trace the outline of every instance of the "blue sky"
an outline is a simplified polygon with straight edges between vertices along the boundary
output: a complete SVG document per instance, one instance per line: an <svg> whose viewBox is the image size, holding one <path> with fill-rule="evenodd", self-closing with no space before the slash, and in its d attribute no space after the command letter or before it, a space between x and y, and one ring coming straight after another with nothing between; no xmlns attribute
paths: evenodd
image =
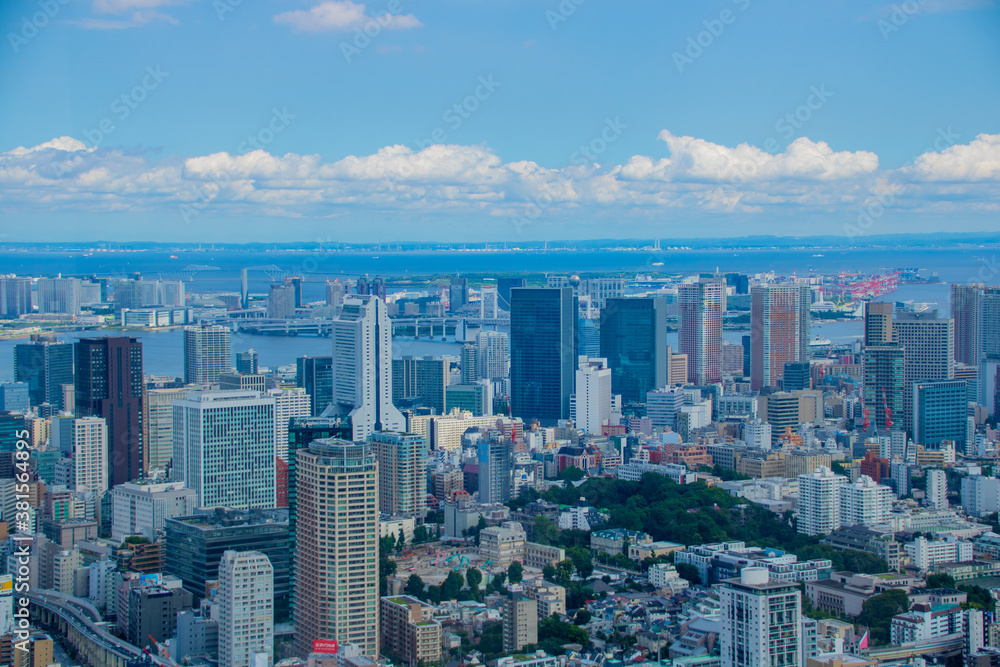
<svg viewBox="0 0 1000 667"><path fill-rule="evenodd" d="M392 0L364 3L325 0L8 0L0 10L0 85L0 233L9 241L66 240L476 240L843 233L862 242L866 234L912 231L993 231L1000 219L1000 6L987 0L914 0L898 3L847 1L779 3L756 0L613 2L599 0Z"/></svg>

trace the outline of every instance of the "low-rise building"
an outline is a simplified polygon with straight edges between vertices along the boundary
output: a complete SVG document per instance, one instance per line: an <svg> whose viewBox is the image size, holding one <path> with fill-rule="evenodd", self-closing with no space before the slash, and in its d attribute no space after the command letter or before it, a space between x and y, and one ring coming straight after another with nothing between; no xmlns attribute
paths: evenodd
<svg viewBox="0 0 1000 667"><path fill-rule="evenodd" d="M647 572L650 584L657 589L669 589L671 596L681 592L690 586L690 582L680 577L674 565L669 563L658 563L650 566Z"/></svg>
<svg viewBox="0 0 1000 667"><path fill-rule="evenodd" d="M526 533L519 522L505 521L500 526L484 528L479 534L480 541L479 552L484 561L492 561L493 565L499 567L508 567L514 560L523 561L525 556Z"/></svg>
<svg viewBox="0 0 1000 667"><path fill-rule="evenodd" d="M591 532L590 540L591 549L614 556L620 554L624 554L632 544L649 544L653 542L652 536L643 532L616 528Z"/></svg>
<svg viewBox="0 0 1000 667"><path fill-rule="evenodd" d="M647 542L646 543L630 544L628 556L632 560L640 562L648 558L654 558L666 556L673 552L678 551L684 548L683 544L676 543L665 541Z"/></svg>
<svg viewBox="0 0 1000 667"><path fill-rule="evenodd" d="M912 542L905 545L905 551L909 555L911 563L922 571L930 571L939 564L967 562L973 560L973 542L958 540L951 536L938 540L928 540L922 536L917 538Z"/></svg>
<svg viewBox="0 0 1000 667"><path fill-rule="evenodd" d="M420 663L427 664L437 663L441 660L442 642L442 625L431 617L430 608L425 606L419 599L408 596L381 597L380 615L381 645L382 651L395 655L406 664L415 667Z"/></svg>
<svg viewBox="0 0 1000 667"><path fill-rule="evenodd" d="M543 569L545 565L554 565L566 558L565 551L563 548L530 542L526 542L524 551L523 566L538 569Z"/></svg>
<svg viewBox="0 0 1000 667"><path fill-rule="evenodd" d="M863 525L857 525L837 529L824 538L822 542L837 549L862 551L882 558L886 561L889 570L898 570L901 564L902 545L896 541L893 534L880 532Z"/></svg>
<svg viewBox="0 0 1000 667"><path fill-rule="evenodd" d="M924 603L917 603L908 612L893 617L890 626L890 640L893 645L899 645L918 642L956 633L963 632L963 616L961 607L953 604L945 604L931 605Z"/></svg>

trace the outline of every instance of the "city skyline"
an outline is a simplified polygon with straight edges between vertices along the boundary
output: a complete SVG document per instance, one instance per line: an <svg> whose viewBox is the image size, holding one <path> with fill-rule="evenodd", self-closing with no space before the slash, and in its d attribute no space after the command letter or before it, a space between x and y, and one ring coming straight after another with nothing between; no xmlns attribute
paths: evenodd
<svg viewBox="0 0 1000 667"><path fill-rule="evenodd" d="M302 237L354 242L376 238L409 240L585 238L623 236L832 233L856 239L891 232L991 231L995 226L1000 128L991 113L1000 96L990 65L998 52L989 30L1000 10L992 0L921 1L910 12L881 2L860 3L849 11L830 7L768 7L741 0L682 7L643 8L644 16L599 4L508 2L502 8L454 2L425 7L400 1L386 7L334 0L299 0L273 7L160 0L101 0L58 6L41 28L33 24L36 4L14 1L0 11L12 57L0 62L0 75L24 93L0 102L10 121L0 128L0 209L8 220L5 241L119 239L175 241L274 238L276 229ZM92 86L69 85L86 72L102 72ZM257 49L260 39L276 48Z"/></svg>

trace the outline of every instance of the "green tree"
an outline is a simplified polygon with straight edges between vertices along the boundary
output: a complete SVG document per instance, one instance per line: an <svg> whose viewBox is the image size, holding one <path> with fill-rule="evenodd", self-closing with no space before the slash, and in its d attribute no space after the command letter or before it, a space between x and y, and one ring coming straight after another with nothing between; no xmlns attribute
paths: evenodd
<svg viewBox="0 0 1000 667"><path fill-rule="evenodd" d="M403 528L401 527L398 534L396 541L396 551L401 552L405 546L406 542L405 538L405 534Z"/></svg>
<svg viewBox="0 0 1000 667"><path fill-rule="evenodd" d="M559 538L559 528L552 520L545 516L539 515L534 519L532 527L532 542L545 545L554 545L558 544Z"/></svg>
<svg viewBox="0 0 1000 667"><path fill-rule="evenodd" d="M513 561L508 567L507 574L507 578L512 585L520 583L523 578L523 565L518 561Z"/></svg>
<svg viewBox="0 0 1000 667"><path fill-rule="evenodd" d="M425 594L425 589L424 584L420 576L414 573L408 578L405 590L406 594L422 599Z"/></svg>
<svg viewBox="0 0 1000 667"><path fill-rule="evenodd" d="M484 625L478 648L482 652L490 659L495 656L503 652L503 627L502 622L496 622Z"/></svg>
<svg viewBox="0 0 1000 667"><path fill-rule="evenodd" d="M926 585L927 589L944 588L956 589L956 583L953 577L947 574L928 574L926 577Z"/></svg>
<svg viewBox="0 0 1000 667"><path fill-rule="evenodd" d="M578 575L584 579L588 578L593 572L593 566L592 557L589 549L582 547L572 547L567 550L567 554L572 561Z"/></svg>
<svg viewBox="0 0 1000 667"><path fill-rule="evenodd" d="M568 482L574 482L582 480L586 476L584 471L578 467L570 465L563 469L558 475L558 479L567 481Z"/></svg>
<svg viewBox="0 0 1000 667"><path fill-rule="evenodd" d="M538 626L538 642L536 647L541 649L552 655L558 655L563 653L562 646L569 643L579 644L586 648L590 645L589 633L584 628L558 620L554 615L540 620Z"/></svg>
<svg viewBox="0 0 1000 667"><path fill-rule="evenodd" d="M582 625L586 625L592 618L592 614L587 610L582 608L577 611L573 623L578 626Z"/></svg>
<svg viewBox="0 0 1000 667"><path fill-rule="evenodd" d="M482 573L478 568L473 567L469 567L466 572L466 580L470 589L473 591L478 591L483 578Z"/></svg>
<svg viewBox="0 0 1000 667"><path fill-rule="evenodd" d="M698 568L689 563L676 563L675 567L679 576L687 581L692 585L699 585L702 583Z"/></svg>
<svg viewBox="0 0 1000 667"><path fill-rule="evenodd" d="M440 593L441 599L448 600L457 599L464 584L464 579L461 573L451 570L442 584Z"/></svg>
<svg viewBox="0 0 1000 667"><path fill-rule="evenodd" d="M861 613L857 619L858 624L868 627L871 633L871 638L874 643L885 644L889 642L891 620L893 616L906 612L909 607L909 600L906 592L901 589L891 589L881 594L873 596L864 602Z"/></svg>

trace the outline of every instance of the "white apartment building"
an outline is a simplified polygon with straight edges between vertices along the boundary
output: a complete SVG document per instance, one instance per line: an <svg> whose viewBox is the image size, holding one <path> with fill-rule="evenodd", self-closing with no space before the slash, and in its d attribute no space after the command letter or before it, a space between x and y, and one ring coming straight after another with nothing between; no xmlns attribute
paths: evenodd
<svg viewBox="0 0 1000 667"><path fill-rule="evenodd" d="M871 526L881 523L886 520L891 512L895 496L888 486L875 483L869 476L862 475L855 482L841 485L840 490L840 526L853 526L859 524Z"/></svg>
<svg viewBox="0 0 1000 667"><path fill-rule="evenodd" d="M219 606L219 667L244 667L258 663L273 664L274 621L273 604L273 567L267 556L259 551L225 551L219 569L219 587L216 602Z"/></svg>
<svg viewBox="0 0 1000 667"><path fill-rule="evenodd" d="M113 488L111 493L112 509L112 535L118 542L130 535L139 535L155 541L157 532L163 529L165 520L169 518L192 515L198 506L198 496L194 490L186 487L183 482L149 483L139 481L120 484Z"/></svg>
<svg viewBox="0 0 1000 667"><path fill-rule="evenodd" d="M847 478L833 473L830 469L821 466L811 473L799 475L799 501L797 509L798 520L797 531L809 535L819 535L828 534L840 526L840 488L848 482Z"/></svg>

